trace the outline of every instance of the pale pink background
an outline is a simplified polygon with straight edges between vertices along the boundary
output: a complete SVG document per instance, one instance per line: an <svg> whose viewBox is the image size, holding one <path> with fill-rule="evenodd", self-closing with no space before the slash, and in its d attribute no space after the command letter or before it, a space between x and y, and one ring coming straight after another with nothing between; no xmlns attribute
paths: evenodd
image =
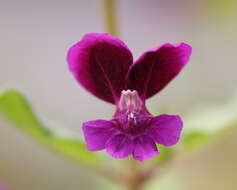
<svg viewBox="0 0 237 190"><path fill-rule="evenodd" d="M74 130L76 135L80 133L80 126L83 121L99 118L109 118L113 110L112 106L103 102L88 94L78 86L67 68L65 58L68 47L80 39L85 32L104 32L102 8L99 0L62 0L54 1L0 0L0 87L15 87L24 93L34 105L35 109L41 113L45 119L51 119L58 127ZM165 42L178 42L185 41L193 46L193 54L190 63L178 78L174 81L159 95L151 99L148 103L150 109L156 110L161 106L165 105L170 113L184 114L189 113L192 108L200 104L225 102L235 94L237 81L236 72L237 68L236 59L236 34L237 30L236 21L237 16L236 12L237 4L233 2L218 1L172 0L120 0L117 7L121 37L133 51L135 59L144 51ZM10 190L89 190L95 189L94 176L72 163L54 155L21 134L5 121L0 121L1 128L0 137L0 176L9 186ZM210 184L217 183L215 190L223 190L221 180L215 174L221 170L221 174L233 172L237 165L221 166L225 162L221 159L209 169L211 173L209 179ZM199 166L192 171L202 173L212 163L212 159L220 158L219 153L198 155L195 164ZM181 163L175 171L180 175L189 173L185 166L191 166L193 160L186 163ZM205 178L200 176L195 181L196 187L204 183ZM236 159L232 154L225 152L226 158ZM212 186L203 185L201 190L209 190ZM225 182L230 185L233 180L230 176ZM202 162L199 160L207 160L211 157L210 162ZM231 163L231 159L227 161Z"/></svg>

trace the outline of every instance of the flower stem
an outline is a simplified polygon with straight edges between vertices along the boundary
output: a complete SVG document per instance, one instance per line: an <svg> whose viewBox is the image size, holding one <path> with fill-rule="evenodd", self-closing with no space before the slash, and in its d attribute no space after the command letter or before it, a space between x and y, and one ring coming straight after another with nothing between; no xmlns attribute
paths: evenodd
<svg viewBox="0 0 237 190"><path fill-rule="evenodd" d="M103 0L104 15L105 23L106 32L107 32L115 36L117 36L118 35L117 26L116 14L115 5L115 1L113 0Z"/></svg>
<svg viewBox="0 0 237 190"><path fill-rule="evenodd" d="M127 187L128 190L141 190L144 183L143 178L143 170L140 166L138 162L132 158L132 156L128 158L128 163L129 169L127 179L126 181Z"/></svg>

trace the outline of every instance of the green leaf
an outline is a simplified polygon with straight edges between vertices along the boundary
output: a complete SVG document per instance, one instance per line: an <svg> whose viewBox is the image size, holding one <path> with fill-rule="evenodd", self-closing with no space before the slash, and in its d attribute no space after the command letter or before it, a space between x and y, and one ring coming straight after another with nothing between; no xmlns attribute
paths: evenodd
<svg viewBox="0 0 237 190"><path fill-rule="evenodd" d="M0 115L5 117L14 124L17 128L21 130L26 134L30 136L34 139L43 144L49 148L53 151L55 151L60 154L77 162L82 165L90 167L95 167L99 165L100 161L97 155L91 152L87 151L84 143L78 139L67 138L67 137L57 135L53 130L47 127L37 118L28 102L23 96L23 95L16 91L11 89L7 90L0 94Z"/></svg>
<svg viewBox="0 0 237 190"><path fill-rule="evenodd" d="M170 160L173 156L174 155L174 151L173 147L169 147L161 145L158 145L158 149L160 153L157 157L161 162L166 162Z"/></svg>
<svg viewBox="0 0 237 190"><path fill-rule="evenodd" d="M208 141L210 137L211 136L205 133L203 133L199 131L196 132L193 132L185 134L182 139L180 143L186 150L192 150L196 149L202 145L205 145Z"/></svg>
<svg viewBox="0 0 237 190"><path fill-rule="evenodd" d="M232 133L237 132L237 97L226 104L220 105L209 106L205 108L200 108L193 113L185 119L185 126L184 133L179 144L180 146L186 150L199 150L199 149L215 142Z"/></svg>

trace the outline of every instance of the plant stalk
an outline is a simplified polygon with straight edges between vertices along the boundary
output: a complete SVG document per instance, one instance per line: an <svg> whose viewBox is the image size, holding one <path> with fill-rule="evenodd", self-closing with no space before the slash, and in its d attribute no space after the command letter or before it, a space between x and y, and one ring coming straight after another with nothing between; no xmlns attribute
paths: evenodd
<svg viewBox="0 0 237 190"><path fill-rule="evenodd" d="M115 0L103 0L104 17L105 23L104 22L105 26L105 31L115 36L118 36L118 32L117 23L116 17Z"/></svg>

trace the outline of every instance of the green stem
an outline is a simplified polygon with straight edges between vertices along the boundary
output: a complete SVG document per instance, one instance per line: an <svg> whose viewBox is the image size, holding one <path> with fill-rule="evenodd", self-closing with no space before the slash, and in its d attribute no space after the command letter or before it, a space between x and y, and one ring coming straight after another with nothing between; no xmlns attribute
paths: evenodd
<svg viewBox="0 0 237 190"><path fill-rule="evenodd" d="M103 0L104 15L105 23L106 32L107 32L115 36L118 36L117 25L116 14L115 5L115 1L113 0Z"/></svg>

